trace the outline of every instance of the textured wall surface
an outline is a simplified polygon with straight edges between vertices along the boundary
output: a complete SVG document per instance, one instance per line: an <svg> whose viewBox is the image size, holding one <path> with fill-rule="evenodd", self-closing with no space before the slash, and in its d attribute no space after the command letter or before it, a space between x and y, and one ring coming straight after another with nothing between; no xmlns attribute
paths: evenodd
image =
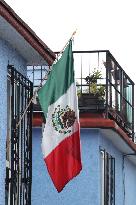
<svg viewBox="0 0 136 205"><path fill-rule="evenodd" d="M136 166L134 166L125 156L124 161L124 176L123 174L124 181L123 188L124 188L125 185L125 190L123 189L123 192L125 201L125 205L129 205L133 204L132 205L136 204Z"/></svg>
<svg viewBox="0 0 136 205"><path fill-rule="evenodd" d="M16 69L18 69L22 74L26 75L26 63L24 59L18 54L16 50L12 49L9 44L7 44L4 40L0 39L0 205L4 205L5 203L5 171L6 165L5 167L6 161L5 162L6 152L6 146L7 126L7 67L8 63L14 65Z"/></svg>
<svg viewBox="0 0 136 205"><path fill-rule="evenodd" d="M135 200L136 188L136 166L129 161L128 158L125 157L123 161L123 153L119 152L113 145L109 140L107 140L100 132L100 147L104 148L107 152L115 158L115 204L124 205L133 205Z"/></svg>
<svg viewBox="0 0 136 205"><path fill-rule="evenodd" d="M58 193L54 187L50 178L47 172L47 170L42 159L41 146L41 130L34 128L33 131L33 174L32 197L32 205L38 205L36 204L45 205L90 205L88 204L94 205L98 205L100 200L99 195L99 158L98 154L93 154L98 152L99 148L98 143L98 130L81 130L82 150L82 155L83 169L80 174L67 184L62 192L58 194ZM92 136L90 139L90 135Z"/></svg>
<svg viewBox="0 0 136 205"><path fill-rule="evenodd" d="M121 153L114 147L110 141L105 138L102 134L100 134L101 138L100 136L100 147L106 150L106 152L107 152L115 158L115 201L116 203L114 204L124 205L123 200L123 175L122 166L123 158L122 153Z"/></svg>
<svg viewBox="0 0 136 205"><path fill-rule="evenodd" d="M106 139L101 133L99 129L81 129L82 158L83 165L83 169L79 175L66 185L66 186L62 192L58 194L56 190L53 185L46 168L42 159L41 146L41 137L42 133L40 128L33 128L33 163L32 198L32 205L38 205L36 204L45 205L101 205L100 196L101 196L100 163L100 148L104 149L115 158L115 205L130 205L134 204L135 199L136 187L136 167L129 160L125 159L125 165L123 171L123 157L121 153L113 146L111 142ZM124 184L125 182L125 196L124 193ZM124 182L124 176L126 181ZM125 177L124 175L125 171Z"/></svg>

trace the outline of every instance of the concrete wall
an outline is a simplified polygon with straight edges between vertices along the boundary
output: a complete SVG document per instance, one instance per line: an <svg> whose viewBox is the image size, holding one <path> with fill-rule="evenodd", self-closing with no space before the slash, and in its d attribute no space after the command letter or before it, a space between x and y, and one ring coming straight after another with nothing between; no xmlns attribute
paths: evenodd
<svg viewBox="0 0 136 205"><path fill-rule="evenodd" d="M26 75L26 63L24 59L19 55L15 49L11 48L9 44L4 41L5 40L0 39L0 205L4 205L5 203L5 178L6 158L6 146L7 126L7 65L10 64L14 65L16 69L17 69L24 75Z"/></svg>
<svg viewBox="0 0 136 205"><path fill-rule="evenodd" d="M123 157L123 153L119 152L112 144L109 140L107 140L101 133L100 135L100 147L104 148L109 153L115 158L115 204L124 205L133 205L135 200L136 188L136 166L130 162L129 157Z"/></svg>
<svg viewBox="0 0 136 205"><path fill-rule="evenodd" d="M32 205L38 205L36 204L45 205L101 205L101 198L100 200L101 193L101 182L100 175L101 177L100 164L100 148L104 149L115 158L115 205L130 205L134 204L135 199L134 199L136 191L136 166L132 165L129 160L125 159L124 170L123 169L123 157L121 153L113 146L111 142L106 139L101 133L99 129L81 129L82 158L83 168L81 172L78 176L68 183L62 192L58 194L56 190L53 185L46 168L42 159L41 146L41 137L42 133L40 128L33 128L33 168L32 191ZM125 185L125 196L124 193L124 183ZM125 182L124 179L124 171L125 173Z"/></svg>
<svg viewBox="0 0 136 205"><path fill-rule="evenodd" d="M136 204L136 166L133 165L128 159L129 159L129 156L127 160L126 156L124 159L124 168L123 173L124 171L123 178L124 180L123 187L125 187L125 190L123 190L124 197L124 201L125 201L124 205L131 205Z"/></svg>
<svg viewBox="0 0 136 205"><path fill-rule="evenodd" d="M123 158L122 153L121 153L114 147L110 141L105 138L101 133L100 135L100 147L106 150L106 152L108 152L111 156L115 158L115 201L116 203L114 204L124 205L123 200L123 173L122 169L123 163Z"/></svg>
<svg viewBox="0 0 136 205"><path fill-rule="evenodd" d="M99 158L98 154L94 155L94 153L98 153L99 149L98 142L98 130L92 130L90 134L90 130L81 130L82 151L82 155L83 169L79 175L67 184L62 192L58 193L54 187L50 178L47 172L47 170L42 159L41 146L41 130L35 128L33 131L33 170L32 201L32 205L38 205L36 204L45 205L87 205L91 204L94 205L98 205L100 200L99 189L100 189L99 184Z"/></svg>

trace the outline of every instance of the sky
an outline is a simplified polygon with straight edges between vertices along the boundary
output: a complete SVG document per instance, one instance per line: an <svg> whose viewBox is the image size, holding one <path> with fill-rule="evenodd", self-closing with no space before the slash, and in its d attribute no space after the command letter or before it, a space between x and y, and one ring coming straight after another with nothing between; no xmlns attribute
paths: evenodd
<svg viewBox="0 0 136 205"><path fill-rule="evenodd" d="M135 83L136 79L136 61L135 53L136 45L136 31L135 27L136 23L135 0L66 0L9 0L5 0L15 11L35 32L47 45L51 50L56 51L60 51L64 46L67 41L71 36L71 35L77 28L77 32L74 39L74 45L73 50L101 50L105 49L110 51L125 71Z"/></svg>
<svg viewBox="0 0 136 205"><path fill-rule="evenodd" d="M135 59L136 37L135 20L136 22L135 1L133 0L66 0L37 0L5 0L15 11L35 32L53 51L57 51L61 50L73 32L77 29L77 33L75 37L74 46L73 50L95 50L104 49L109 50L114 56L119 63L131 78L134 82L136 78L135 74Z"/></svg>

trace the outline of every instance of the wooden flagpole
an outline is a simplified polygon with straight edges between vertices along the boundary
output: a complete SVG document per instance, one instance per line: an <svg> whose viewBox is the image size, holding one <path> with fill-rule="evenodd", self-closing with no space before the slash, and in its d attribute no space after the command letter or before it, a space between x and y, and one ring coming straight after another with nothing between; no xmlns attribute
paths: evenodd
<svg viewBox="0 0 136 205"><path fill-rule="evenodd" d="M42 86L43 81L47 80L48 75L50 71L50 69L49 69L47 74L45 75L37 89L35 90L33 95L24 111L17 124L16 123L16 128L15 129L16 131L19 126L21 122L21 121L26 113L30 105L36 96L36 95L38 91ZM60 52L55 60L52 65L54 65L58 60L58 59L63 52L66 47L71 39L73 40L74 37L77 31L76 29L72 34L71 36L63 48Z"/></svg>

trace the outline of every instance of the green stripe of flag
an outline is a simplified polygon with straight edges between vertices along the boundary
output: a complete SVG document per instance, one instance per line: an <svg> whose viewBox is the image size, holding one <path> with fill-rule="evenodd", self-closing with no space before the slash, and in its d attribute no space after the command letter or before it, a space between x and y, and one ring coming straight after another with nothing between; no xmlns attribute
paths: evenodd
<svg viewBox="0 0 136 205"><path fill-rule="evenodd" d="M48 110L48 106L52 104L60 98L67 90L74 81L74 74L73 63L72 46L72 42L71 39L68 45L63 53L61 58L59 59L57 63L52 66L52 70L49 76L48 75L48 79L44 86L38 91L38 96L40 104L46 119L46 117Z"/></svg>

